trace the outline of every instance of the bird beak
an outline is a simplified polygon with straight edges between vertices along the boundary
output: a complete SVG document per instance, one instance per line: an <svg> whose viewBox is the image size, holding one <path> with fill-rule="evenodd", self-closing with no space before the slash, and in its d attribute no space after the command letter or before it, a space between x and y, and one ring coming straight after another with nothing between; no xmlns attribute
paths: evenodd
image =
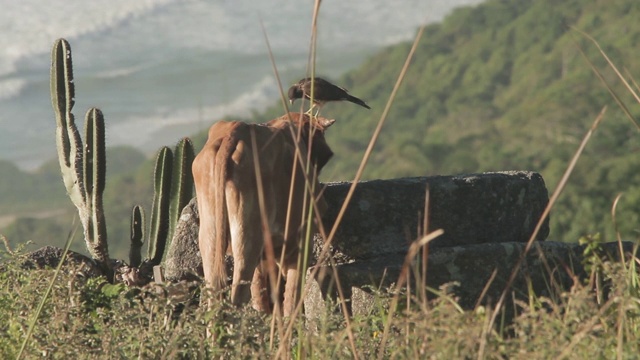
<svg viewBox="0 0 640 360"><path fill-rule="evenodd" d="M294 100L293 99L289 99L289 103L292 104L293 104Z"/></svg>

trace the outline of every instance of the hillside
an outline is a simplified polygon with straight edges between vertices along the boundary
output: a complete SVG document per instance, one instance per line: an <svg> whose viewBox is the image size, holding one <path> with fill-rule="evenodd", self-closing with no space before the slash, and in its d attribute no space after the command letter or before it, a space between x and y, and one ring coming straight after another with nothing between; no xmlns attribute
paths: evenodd
<svg viewBox="0 0 640 360"><path fill-rule="evenodd" d="M36 173L27 173L20 170L12 164L0 163L0 171L3 175L0 181L0 220L14 221L8 224L0 223L0 234L4 234L12 245L29 241L35 242L30 249L48 245L63 246L68 235L72 232L77 221L77 211L67 196L62 182L58 160L52 160L44 164ZM104 195L105 216L107 220L110 251L116 258L126 258L128 249L131 208L136 204L142 204L148 210L153 196L152 183L153 162L133 147L114 147L107 149L107 183ZM81 235L83 230L79 228L72 246L73 250L86 253L85 245Z"/></svg>
<svg viewBox="0 0 640 360"><path fill-rule="evenodd" d="M577 241L582 235L600 232L613 239L610 209L615 196L621 192L625 193L618 208L618 221L625 237L635 237L640 211L640 156L640 134L618 107L581 55L578 46L583 49L636 114L640 108L622 87L593 45L568 26L573 26L594 36L615 63L640 79L640 65L636 53L640 39L640 3L633 0L594 1L572 0L559 2L551 0L523 1L489 1L476 7L458 9L442 23L427 27L365 174L366 179L524 169L541 172L552 192L582 138L603 106L610 106L605 119L591 141L558 205L552 215L551 238L566 241ZM323 108L323 115L339 120L328 134L328 140L337 155L324 171L324 180L349 179L353 176L406 57L410 44L399 44L379 53L360 68L335 81L366 101L374 108L371 112L350 104L331 104ZM274 108L256 120L269 118L282 110Z"/></svg>
<svg viewBox="0 0 640 360"><path fill-rule="evenodd" d="M610 106L605 118L589 144L551 217L551 239L576 242L583 235L600 233L610 241L614 236L610 213L611 204L618 193L624 192L616 217L624 238L635 238L640 212L640 134L620 110L580 53L579 46L599 68L636 115L640 110L591 43L569 27L574 26L594 36L615 63L640 81L640 64L635 55L640 41L640 3L635 0L580 0L552 1L491 0L476 7L458 9L441 23L427 27L365 174L365 179L510 170L531 170L541 172L552 192L585 133L603 106ZM353 176L411 45L404 43L384 49L356 70L334 80L371 105L371 112L351 104L328 104L321 115L339 120L327 133L327 139L336 154L321 176L322 180L348 180ZM119 254L126 254L128 210L137 201L150 201L151 166L145 161L145 168L108 177L105 203L114 212L107 214L110 238ZM4 231L11 241L24 241L34 234L40 222L35 221L26 226L31 232ZM283 114L281 107L274 100L274 107L253 117L252 121L264 121ZM193 136L197 149L204 141L204 133ZM34 181L16 178L9 183Z"/></svg>

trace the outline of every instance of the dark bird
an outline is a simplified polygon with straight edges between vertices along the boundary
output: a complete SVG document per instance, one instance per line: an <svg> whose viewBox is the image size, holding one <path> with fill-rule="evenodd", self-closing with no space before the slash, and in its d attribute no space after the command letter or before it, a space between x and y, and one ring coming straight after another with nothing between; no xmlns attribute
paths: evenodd
<svg viewBox="0 0 640 360"><path fill-rule="evenodd" d="M316 76L313 83L314 87L313 96L313 105L309 112L315 107L319 108L316 114L319 113L320 109L326 102L335 101L348 101L369 109L372 109L362 100L349 94L347 90L333 84L328 81ZM311 78L304 78L289 88L288 93L289 100L291 104L297 99L303 98L310 99L311 95Z"/></svg>

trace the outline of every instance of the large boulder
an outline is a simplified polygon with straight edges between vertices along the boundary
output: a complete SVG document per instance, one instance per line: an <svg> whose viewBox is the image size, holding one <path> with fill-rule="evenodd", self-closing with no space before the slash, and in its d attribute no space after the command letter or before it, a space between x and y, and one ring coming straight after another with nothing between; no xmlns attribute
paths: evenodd
<svg viewBox="0 0 640 360"><path fill-rule="evenodd" d="M526 171L510 171L467 175L422 177L367 181L359 183L333 241L334 254L352 260L365 259L385 254L402 254L406 252L409 244L421 235L425 208L425 194L429 191L428 230L443 229L445 233L430 244L432 248L474 244L528 241L548 202L548 192L540 174ZM323 218L325 229L331 229L352 183L328 183L324 196L330 207ZM544 240L549 234L548 218L537 235L536 240Z"/></svg>
<svg viewBox="0 0 640 360"><path fill-rule="evenodd" d="M165 279L172 282L181 280L192 281L201 278L203 274L202 265L202 261L199 250L198 241L199 217L196 198L193 198L183 209L172 240L169 245L163 266Z"/></svg>

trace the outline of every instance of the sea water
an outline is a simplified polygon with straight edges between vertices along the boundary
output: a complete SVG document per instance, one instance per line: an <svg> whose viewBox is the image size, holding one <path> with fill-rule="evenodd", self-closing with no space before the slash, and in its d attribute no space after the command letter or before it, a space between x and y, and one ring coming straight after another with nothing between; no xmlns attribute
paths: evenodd
<svg viewBox="0 0 640 360"><path fill-rule="evenodd" d="M186 0L0 0L0 159L14 162L24 169L32 169L55 156L55 123L49 92L50 51L54 40L63 37L71 43L76 91L75 117L82 127L84 114L89 107L98 107L103 111L107 124L107 146L129 144L150 153L162 145L172 145L180 138L206 128L221 117L244 116L277 103L279 92L266 47L261 22L265 28L285 90L291 82L304 76L306 71L314 0L228 0L208 1ZM385 46L411 39L420 25L439 20L456 6L479 3L481 0L323 0L320 10L316 73L335 78Z"/></svg>

